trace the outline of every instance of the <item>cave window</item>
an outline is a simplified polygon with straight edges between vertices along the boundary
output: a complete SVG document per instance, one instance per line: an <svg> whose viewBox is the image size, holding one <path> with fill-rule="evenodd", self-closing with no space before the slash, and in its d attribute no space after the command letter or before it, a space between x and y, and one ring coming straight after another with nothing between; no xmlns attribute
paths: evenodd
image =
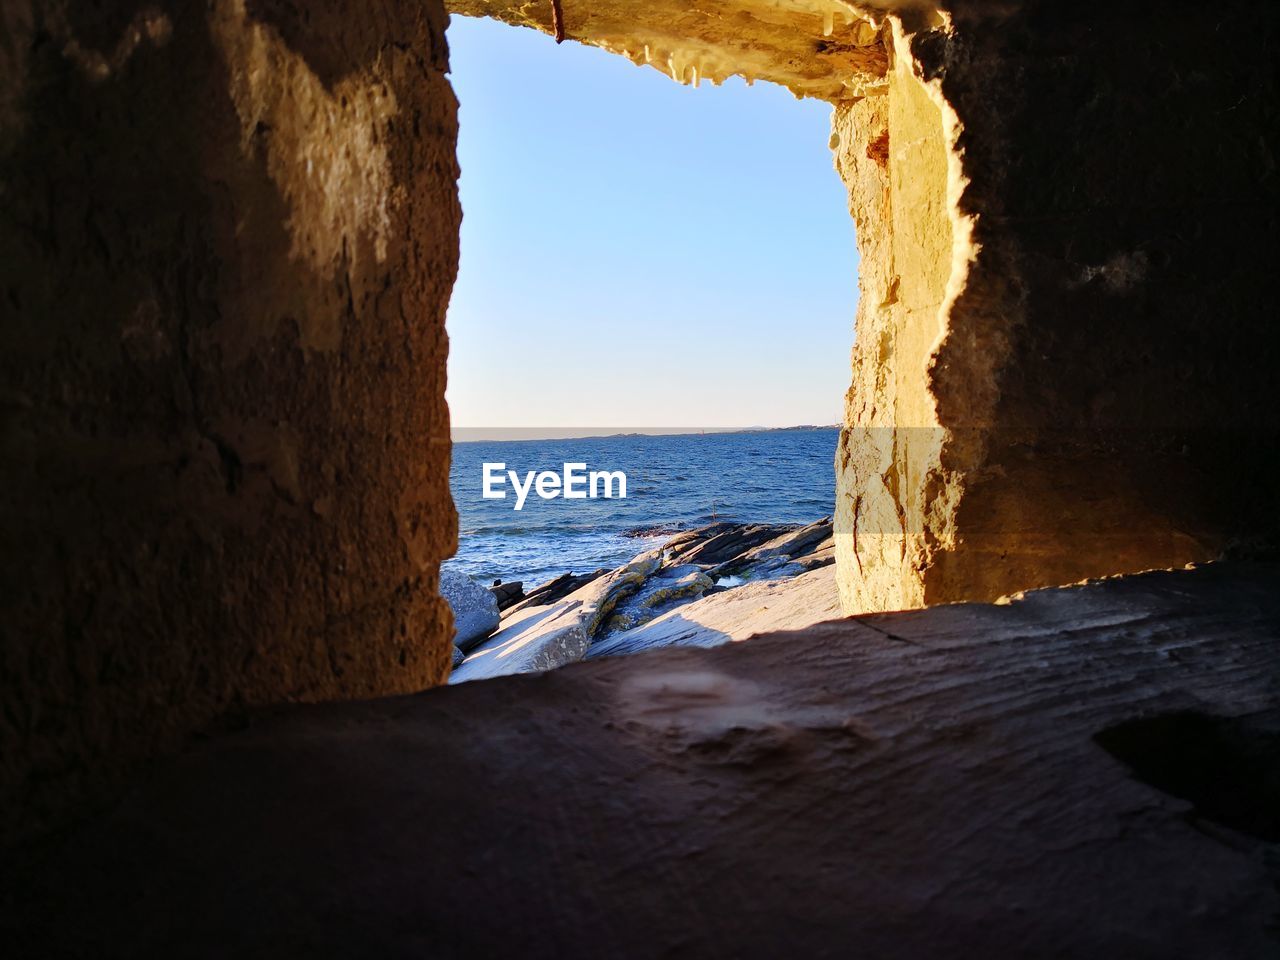
<svg viewBox="0 0 1280 960"><path fill-rule="evenodd" d="M718 87L682 70L686 85L599 49L490 21L454 16L449 29L451 77L460 105L461 264L449 312L449 402L456 440L531 438L502 457L511 469L557 468L574 453L547 438L682 430L700 436L727 428L825 426L830 429L815 449L812 489L767 491L785 481L788 452L783 434L758 440L765 460L734 459L730 477L713 464L675 465L672 454L630 476L627 501L530 502L517 514L509 502L481 503L481 456L475 447L455 445L453 488L460 515L460 552L450 566L483 582L519 580L530 586L556 574L622 563L647 544L622 535L631 529L680 527L711 519L802 522L832 513L836 424L842 419L857 294L857 251L845 190L831 163L829 103L797 99L782 87L732 78ZM564 548L552 559L512 542L540 524L554 525ZM794 455L795 483L804 485L804 450ZM636 467L627 461L590 464L615 469Z"/></svg>

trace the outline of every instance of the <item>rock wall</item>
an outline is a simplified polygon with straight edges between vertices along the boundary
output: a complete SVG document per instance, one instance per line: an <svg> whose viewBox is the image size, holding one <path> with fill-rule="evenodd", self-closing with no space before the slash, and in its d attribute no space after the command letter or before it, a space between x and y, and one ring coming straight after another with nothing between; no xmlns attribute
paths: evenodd
<svg viewBox="0 0 1280 960"><path fill-rule="evenodd" d="M684 0L561 0L565 38L599 47L664 73L681 84L719 83L733 75L752 83L761 79L785 86L796 95L832 100L856 96L883 77L887 66L885 47L878 41L883 18L873 8L835 0L700 0L696 5ZM554 32L551 0L445 0L449 10L460 15L487 17L549 33Z"/></svg>
<svg viewBox="0 0 1280 960"><path fill-rule="evenodd" d="M1246 4L1217 9L1188 30L1183 18L1032 2L1001 4L955 2L944 20L894 19L886 84L862 101L837 104L833 139L859 227L864 271L853 379L839 456L838 549L843 604L849 612L998 596L1026 588L1208 559L1235 548L1274 544L1278 520L1272 480L1277 463L1277 395L1268 382L1280 353L1280 331L1270 320L1269 268L1276 250L1275 95L1276 13Z"/></svg>
<svg viewBox="0 0 1280 960"><path fill-rule="evenodd" d="M923 583L913 572L927 566L932 552L953 542L947 509L957 493L940 468L944 434L924 375L941 333L949 280L964 270L953 266L953 249L965 243L951 215L948 193L950 152L944 133L944 108L916 76L912 59L897 52L903 36L897 27L886 40L893 61L885 82L865 98L837 103L832 117L832 142L837 168L847 185L860 248L860 289L852 363L854 379L846 398L846 420L836 458L838 481L835 534L842 602L846 610L906 609L925 605Z"/></svg>
<svg viewBox="0 0 1280 960"><path fill-rule="evenodd" d="M435 581L457 530L448 496L443 317L457 262L456 122L439 1L162 0L104 5L14 0L0 8L0 697L0 840L36 829L48 816L236 704L361 696L419 689L447 676L450 622ZM564 0L566 33L693 83L741 74L835 103L833 143L859 228L864 276L846 424L838 456L837 575L848 612L966 599L1214 556L1233 545L1274 544L1278 327L1270 321L1277 213L1275 164L1277 12L1263 5L1165 6L1160 14L1031 0L845 3L840 0ZM450 9L549 30L550 2L450 0Z"/></svg>
<svg viewBox="0 0 1280 960"><path fill-rule="evenodd" d="M0 603L0 840L22 835L230 707L267 701L332 699L412 691L442 681L449 671L449 615L435 588L439 562L454 548L456 522L449 497L444 314L457 262L456 102L447 82L444 11L436 0L290 4L269 0L159 1L146 4L6 3L0 13Z"/></svg>

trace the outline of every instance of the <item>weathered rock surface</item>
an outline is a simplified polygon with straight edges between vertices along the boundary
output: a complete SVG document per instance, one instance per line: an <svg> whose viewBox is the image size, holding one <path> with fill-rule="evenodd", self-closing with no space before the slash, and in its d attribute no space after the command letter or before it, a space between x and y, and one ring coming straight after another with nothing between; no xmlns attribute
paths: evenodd
<svg viewBox="0 0 1280 960"><path fill-rule="evenodd" d="M1137 7L963 1L947 4L947 21L893 17L884 36L893 53L881 92L836 104L831 138L857 227L860 286L853 377L838 456L837 565L846 612L897 609L968 599L991 599L1019 589L1208 559L1239 542L1276 543L1279 516L1266 483L1280 464L1280 399L1269 374L1280 362L1280 327L1254 321L1274 309L1269 271L1252 266L1242 249L1276 250L1276 193L1271 184L1280 146L1280 80L1261 64L1276 60L1280 9L1218 4L1191 34L1175 18L1154 23ZM1223 47L1200 38L1230 34L1240 41Z"/></svg>
<svg viewBox="0 0 1280 960"><path fill-rule="evenodd" d="M609 635L591 646L586 655L588 659L629 654L671 646L710 647L741 640L763 632L798 629L841 616L841 612L834 568L828 567L791 578L751 583L685 604L642 625Z"/></svg>
<svg viewBox="0 0 1280 960"><path fill-rule="evenodd" d="M497 584L489 588L497 601L499 610L505 610L525 599L522 581Z"/></svg>
<svg viewBox="0 0 1280 960"><path fill-rule="evenodd" d="M1280 569L1223 565L1033 593L1009 605L958 605L843 620L710 650L676 649L588 662L536 678L508 678L381 701L288 708L206 741L157 768L125 801L43 848L37 861L9 855L0 874L0 937L7 957L381 957L875 957L1274 960L1279 902L1270 832L1280 800L1267 776L1280 727Z"/></svg>
<svg viewBox="0 0 1280 960"><path fill-rule="evenodd" d="M525 608L504 619L500 630L468 655L462 664L454 668L449 683L460 683L506 675L546 671L580 660L586 653L591 641L587 628L588 619L581 600L564 600L552 605Z"/></svg>
<svg viewBox="0 0 1280 960"><path fill-rule="evenodd" d="M452 609L455 625L454 644L465 653L472 649L496 630L501 618L497 599L491 590L482 586L467 575L446 569L440 574L440 593Z"/></svg>
<svg viewBox="0 0 1280 960"><path fill-rule="evenodd" d="M703 0L694 6L683 0L576 0L562 4L567 37L597 46L663 72L679 83L696 85L705 80L718 84L734 74L752 82L760 78L783 85L797 95L836 100L865 94L883 82L889 55L880 40L879 11L833 0L788 0L784 3L762 3L757 0ZM448 0L448 9L457 14L489 17L551 33L551 5L523 0Z"/></svg>
<svg viewBox="0 0 1280 960"><path fill-rule="evenodd" d="M554 603L547 605L519 605L502 618L500 631L469 654L466 661L451 674L450 684L511 674L547 671L583 659L591 643L618 603L638 590L648 577L659 569L660 553L651 551L639 556L629 564L591 581Z"/></svg>
<svg viewBox="0 0 1280 960"><path fill-rule="evenodd" d="M434 588L439 563L455 549L455 514L449 498L444 317L458 257L456 102L446 78L445 14L438 0L307 4L231 0L104 3L0 3L0 610L0 841L55 823L60 811L121 784L132 769L236 705L376 696L417 690L445 680L450 664L448 609Z"/></svg>
<svg viewBox="0 0 1280 960"><path fill-rule="evenodd" d="M39 831L76 799L110 785L233 705L379 695L438 683L449 670L448 612L432 587L455 534L448 488L444 316L458 254L454 99L448 87L443 8L437 1L299 4L236 0L138 5L16 2L0 5L0 471L0 605L7 613L0 645L0 831ZM739 73L835 102L832 142L858 227L862 280L853 376L837 463L836 568L846 611L914 607L1212 556L1228 547L1276 545L1280 335L1275 312L1278 7L1228 2L1157 17L1139 6L972 0L936 3L733 0L565 3L568 34L693 82ZM551 5L520 0L455 0L454 9L547 28Z"/></svg>
<svg viewBox="0 0 1280 960"><path fill-rule="evenodd" d="M694 563L709 565L717 565L737 558L753 547L766 543L796 530L796 524L743 524L727 522L707 526L674 538L663 546L664 564L675 565Z"/></svg>
<svg viewBox="0 0 1280 960"><path fill-rule="evenodd" d="M508 608L512 611L523 609L528 607L548 605L562 599L577 590L610 572L608 568L601 568L587 574L577 575L570 573L564 574L538 586L526 594L524 598Z"/></svg>
<svg viewBox="0 0 1280 960"><path fill-rule="evenodd" d="M831 518L825 518L812 524L792 530L719 564L707 572L715 579L727 577L748 580L759 580L790 576L834 563L834 547L833 524Z"/></svg>
<svg viewBox="0 0 1280 960"><path fill-rule="evenodd" d="M738 563L745 567L757 561L783 556L794 557L807 554L832 538L833 524L829 516L813 523L780 535L760 546L751 548L730 563ZM725 573L735 572L736 568L727 564L723 568Z"/></svg>
<svg viewBox="0 0 1280 960"><path fill-rule="evenodd" d="M621 568L578 576L568 573L536 588L527 598L504 612L498 633L472 650L465 664L453 671L451 682L457 683L509 674L550 670L583 658L596 645L615 653L676 644L709 645L718 628L689 627L671 623L671 614L709 593L718 595L745 581L780 580L831 564L830 519L806 526L741 524L726 521L679 533ZM834 594L821 595L821 586L833 586L833 576L797 585L789 602L778 599L788 589L778 585L749 593L744 604L714 605L712 619L740 633L736 613L759 605L754 597L769 596L774 600L775 614L761 620L760 630L808 625L837 611L829 605ZM622 637L660 619L668 624L632 640ZM726 569L734 569L733 587L716 586ZM685 562L689 556L710 562Z"/></svg>
<svg viewBox="0 0 1280 960"><path fill-rule="evenodd" d="M664 570L650 578L638 591L619 605L604 625L605 634L634 628L655 618L665 609L697 598L714 586L714 580L695 565L684 565L668 570Z"/></svg>

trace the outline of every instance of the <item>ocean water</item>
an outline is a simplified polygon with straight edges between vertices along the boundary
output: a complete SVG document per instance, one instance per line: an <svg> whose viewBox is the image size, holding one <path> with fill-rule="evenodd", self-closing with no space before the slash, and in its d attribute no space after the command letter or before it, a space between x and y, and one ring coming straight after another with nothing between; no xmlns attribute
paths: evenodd
<svg viewBox="0 0 1280 960"><path fill-rule="evenodd" d="M633 435L566 440L532 440L457 442L453 448L451 488L459 514L459 551L448 565L484 582L521 580L529 588L561 574L617 566L675 532L719 520L807 523L831 514L834 502L834 458L839 430L832 428L656 436ZM522 510L514 511L515 493L506 483L507 499L483 499L483 463L504 463L522 477L530 470L562 472L564 462L587 463L587 470L621 470L627 474L627 499L541 499L531 490Z"/></svg>

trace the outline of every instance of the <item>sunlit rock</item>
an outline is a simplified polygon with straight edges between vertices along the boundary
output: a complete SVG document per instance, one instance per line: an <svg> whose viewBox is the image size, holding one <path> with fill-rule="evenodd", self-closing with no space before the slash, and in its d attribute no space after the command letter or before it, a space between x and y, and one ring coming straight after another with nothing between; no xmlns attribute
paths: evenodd
<svg viewBox="0 0 1280 960"><path fill-rule="evenodd" d="M454 643L462 652L467 652L493 633L498 627L500 616L498 600L492 591L480 585L467 575L449 570L443 570L440 576L440 593L448 603L453 613L455 628Z"/></svg>

